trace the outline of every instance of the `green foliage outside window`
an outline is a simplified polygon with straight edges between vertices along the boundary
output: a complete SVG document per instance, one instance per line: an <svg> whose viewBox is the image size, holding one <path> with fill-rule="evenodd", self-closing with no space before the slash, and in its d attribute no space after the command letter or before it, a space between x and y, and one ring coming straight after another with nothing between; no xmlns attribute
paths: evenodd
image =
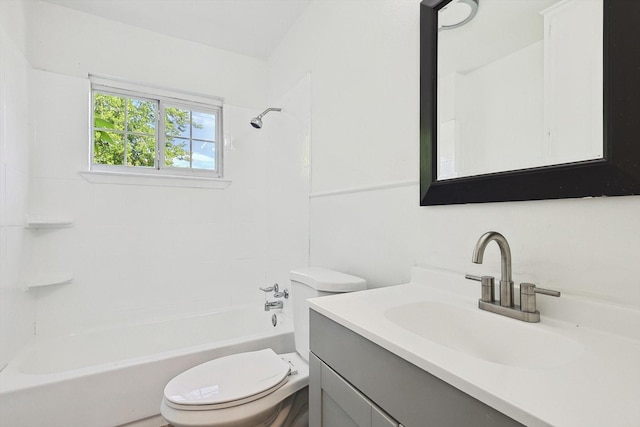
<svg viewBox="0 0 640 427"><path fill-rule="evenodd" d="M100 93L94 92L94 157L93 162L97 164L154 167L156 155L156 132L158 109L158 104L154 101ZM165 125L166 144L165 149L165 165L170 166L177 160L190 162L190 152L181 145L171 144L172 139L187 132L191 123L190 111L166 106L165 111L166 118Z"/></svg>

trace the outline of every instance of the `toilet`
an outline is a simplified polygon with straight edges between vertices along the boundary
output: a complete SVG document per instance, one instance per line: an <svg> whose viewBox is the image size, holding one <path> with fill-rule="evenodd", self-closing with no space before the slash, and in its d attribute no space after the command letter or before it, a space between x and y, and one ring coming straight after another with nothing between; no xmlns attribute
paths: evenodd
<svg viewBox="0 0 640 427"><path fill-rule="evenodd" d="M240 353L212 360L191 368L172 379L165 388L161 406L161 414L172 426L179 427L255 427L306 427L308 423L308 393L309 313L306 299L314 297L366 289L366 280L357 277L322 268L301 268L290 272L294 327L295 353L277 354L271 349Z"/></svg>

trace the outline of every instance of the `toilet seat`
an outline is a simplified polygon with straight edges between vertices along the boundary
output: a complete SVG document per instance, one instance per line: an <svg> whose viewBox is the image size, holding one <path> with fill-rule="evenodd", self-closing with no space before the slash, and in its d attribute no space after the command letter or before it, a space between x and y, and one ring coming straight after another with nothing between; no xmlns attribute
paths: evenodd
<svg viewBox="0 0 640 427"><path fill-rule="evenodd" d="M164 390L165 404L175 409L191 411L201 411L228 408L248 403L272 393L287 383L290 370L290 365L270 349L241 353L212 360L190 369L177 376L168 383Z"/></svg>
<svg viewBox="0 0 640 427"><path fill-rule="evenodd" d="M282 385L263 397L247 403L225 408L213 409L208 410L202 406L170 404L166 397L163 397L160 407L161 415L172 425L178 427L245 427L249 425L258 425L263 421L268 419L276 412L289 412L294 409L295 396L300 392L305 393L309 378L309 365L298 353L282 353L277 355L292 367L286 382Z"/></svg>

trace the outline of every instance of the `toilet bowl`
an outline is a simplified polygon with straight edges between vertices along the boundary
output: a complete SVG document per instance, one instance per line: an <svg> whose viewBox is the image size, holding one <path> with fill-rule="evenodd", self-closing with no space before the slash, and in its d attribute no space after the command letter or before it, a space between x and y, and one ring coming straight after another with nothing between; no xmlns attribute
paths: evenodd
<svg viewBox="0 0 640 427"><path fill-rule="evenodd" d="M161 406L161 415L174 427L306 427L308 423L308 384L309 318L307 298L366 289L366 282L361 278L321 268L305 268L291 271L291 293L293 302L294 336L296 347L296 353L277 354L271 349L236 354L212 360L191 368L172 379L165 388Z"/></svg>
<svg viewBox="0 0 640 427"><path fill-rule="evenodd" d="M170 381L165 388L161 411L162 415L175 427L202 426L212 427L217 426L269 426L280 420L279 425L294 426L293 421L306 416L306 401L298 393L308 385L308 365L296 352L278 355L270 349L258 351L236 354L213 360L187 370ZM301 398L304 405L299 405Z"/></svg>

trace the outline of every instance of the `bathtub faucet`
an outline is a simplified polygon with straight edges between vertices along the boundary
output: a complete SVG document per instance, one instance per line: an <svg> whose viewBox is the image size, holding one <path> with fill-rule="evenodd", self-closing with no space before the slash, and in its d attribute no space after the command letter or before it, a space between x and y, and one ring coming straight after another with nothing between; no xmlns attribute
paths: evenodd
<svg viewBox="0 0 640 427"><path fill-rule="evenodd" d="M259 289L264 292L265 292L265 294L269 292L273 292L273 296L276 298L283 298L288 299L289 297L289 293L287 289L284 289L281 293L279 290L279 286L276 282L274 285L267 287L264 288L260 287Z"/></svg>
<svg viewBox="0 0 640 427"><path fill-rule="evenodd" d="M269 311L272 309L282 309L283 307L283 301L281 300L277 301L275 301L269 302L271 301L266 301L265 304L264 309L265 307L265 311Z"/></svg>

